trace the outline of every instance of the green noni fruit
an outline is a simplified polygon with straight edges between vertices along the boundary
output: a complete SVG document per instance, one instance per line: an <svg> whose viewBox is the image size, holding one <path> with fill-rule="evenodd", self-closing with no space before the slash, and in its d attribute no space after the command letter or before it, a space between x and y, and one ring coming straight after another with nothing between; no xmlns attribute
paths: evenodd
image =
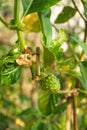
<svg viewBox="0 0 87 130"><path fill-rule="evenodd" d="M50 74L45 77L41 79L41 84L43 89L45 90L49 90L51 92L56 94L56 92L57 94L60 89L60 82L58 78L53 74Z"/></svg>

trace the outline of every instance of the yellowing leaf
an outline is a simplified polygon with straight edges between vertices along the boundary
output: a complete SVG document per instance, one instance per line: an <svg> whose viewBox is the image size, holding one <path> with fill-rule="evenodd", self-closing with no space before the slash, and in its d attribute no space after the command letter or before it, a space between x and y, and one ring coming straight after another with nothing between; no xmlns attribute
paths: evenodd
<svg viewBox="0 0 87 130"><path fill-rule="evenodd" d="M26 126L25 125L23 121L19 118L18 117L15 121L17 125L21 126L22 127Z"/></svg>
<svg viewBox="0 0 87 130"><path fill-rule="evenodd" d="M40 23L39 18L37 13L36 12L34 13L28 14L28 15L24 17L23 22L25 25L23 29L30 32L39 32L40 30Z"/></svg>

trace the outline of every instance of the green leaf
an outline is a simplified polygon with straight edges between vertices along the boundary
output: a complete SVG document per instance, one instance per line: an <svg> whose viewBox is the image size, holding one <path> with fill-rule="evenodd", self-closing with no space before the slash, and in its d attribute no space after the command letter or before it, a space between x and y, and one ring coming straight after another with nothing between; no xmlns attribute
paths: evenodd
<svg viewBox="0 0 87 130"><path fill-rule="evenodd" d="M7 68L7 67L2 70L1 73L1 85L7 85L15 83L18 79L20 77L21 69L19 66L16 66L12 67L11 65L11 69Z"/></svg>
<svg viewBox="0 0 87 130"><path fill-rule="evenodd" d="M16 41L16 42L9 52L8 53L7 55L13 57L11 58L15 59L21 54L20 45L19 41ZM9 57L9 59L10 59L10 58Z"/></svg>
<svg viewBox="0 0 87 130"><path fill-rule="evenodd" d="M6 115L5 115L1 113L0 114L0 130L4 130L8 128L9 124L10 121L11 123L12 119L11 118ZM2 122L2 120L3 120L3 121Z"/></svg>
<svg viewBox="0 0 87 130"><path fill-rule="evenodd" d="M37 130L36 127L37 129L38 122L40 122L39 118L37 121L37 114L39 117L39 111L33 108L28 108L24 110L18 115L18 118L20 118L24 121L22 122L25 122L25 125L24 130Z"/></svg>
<svg viewBox="0 0 87 130"><path fill-rule="evenodd" d="M29 101L29 99L25 94L21 93L20 93L19 97L21 101Z"/></svg>
<svg viewBox="0 0 87 130"><path fill-rule="evenodd" d="M27 14L33 12L40 12L44 10L49 8L54 5L60 1L62 0L33 0L33 1L28 11L27 10ZM30 3L32 0L31 1L29 0L22 0L23 7L24 9L24 13L25 11L28 7Z"/></svg>
<svg viewBox="0 0 87 130"><path fill-rule="evenodd" d="M55 58L55 59L59 61L60 59L63 55L63 49L61 47L62 44L67 41L67 36L66 32L62 29L60 29L58 35L58 36L55 40L51 40L48 46L48 48L53 54ZM51 56L50 55L50 57L51 57Z"/></svg>
<svg viewBox="0 0 87 130"><path fill-rule="evenodd" d="M18 40L8 53L7 55L1 57L0 62L1 62L0 71L0 85L7 85L12 84L16 82L20 76L21 72L21 66L19 66L17 65L15 59L16 61L16 59L21 53L20 48Z"/></svg>
<svg viewBox="0 0 87 130"><path fill-rule="evenodd" d="M42 119L38 126L37 130L47 130L46 125L46 124L42 122Z"/></svg>
<svg viewBox="0 0 87 130"><path fill-rule="evenodd" d="M36 109L32 108L28 108L24 110L17 116L23 119L26 118L24 117L28 115L29 116L34 114L38 111Z"/></svg>
<svg viewBox="0 0 87 130"><path fill-rule="evenodd" d="M85 62L82 62L79 64L82 77L81 75L81 78L82 84L84 89L87 90L87 61L83 61Z"/></svg>
<svg viewBox="0 0 87 130"><path fill-rule="evenodd" d="M65 6L61 12L57 17L55 21L55 23L60 23L60 24L65 22L69 20L70 19L75 15L76 11L75 9L69 6Z"/></svg>
<svg viewBox="0 0 87 130"><path fill-rule="evenodd" d="M60 46L64 41L65 43L68 39L66 31L64 29L60 29L58 35L57 39L56 39L59 44L60 42Z"/></svg>
<svg viewBox="0 0 87 130"><path fill-rule="evenodd" d="M17 65L15 61L14 56L13 57L11 56L5 56L7 57L3 57L3 66L1 68L1 74L0 72L1 76L0 79L1 77L1 85L6 85L15 83L18 79L21 73L21 67Z"/></svg>
<svg viewBox="0 0 87 130"><path fill-rule="evenodd" d="M67 58L69 59L66 59L62 61L61 60L58 64L62 66L69 65L71 62L72 58Z"/></svg>
<svg viewBox="0 0 87 130"><path fill-rule="evenodd" d="M23 8L24 8L24 12L23 16L26 16L34 0L22 0Z"/></svg>
<svg viewBox="0 0 87 130"><path fill-rule="evenodd" d="M24 110L19 114L18 115L19 119L20 118L25 122L34 121L35 120L35 116L40 115L40 112L36 109L32 108L28 108Z"/></svg>
<svg viewBox="0 0 87 130"><path fill-rule="evenodd" d="M60 29L58 35L57 39L51 41L49 47L51 51L55 54L57 54L59 49L60 49L61 45L66 41L67 41L67 36L66 32L62 29Z"/></svg>
<svg viewBox="0 0 87 130"><path fill-rule="evenodd" d="M0 61L0 70L3 64L3 62L1 58Z"/></svg>
<svg viewBox="0 0 87 130"><path fill-rule="evenodd" d="M74 36L71 36L71 40L76 43L79 44L85 53L86 55L87 53L87 44L86 43L82 41L78 38Z"/></svg>
<svg viewBox="0 0 87 130"><path fill-rule="evenodd" d="M86 3L87 3L87 0L81 0Z"/></svg>
<svg viewBox="0 0 87 130"><path fill-rule="evenodd" d="M41 92L39 93L38 104L40 110L43 114L47 116L48 115L49 115L53 112L54 108L55 108L53 99L53 95L47 91L43 92Z"/></svg>
<svg viewBox="0 0 87 130"><path fill-rule="evenodd" d="M61 104L59 104L59 105L55 107L54 114L62 114L60 113L64 112L65 108L66 110L67 103L65 102Z"/></svg>
<svg viewBox="0 0 87 130"><path fill-rule="evenodd" d="M46 9L48 10L45 10L40 13L38 13L41 25L41 27L43 35L43 42L42 40L43 44L44 44L48 47L50 42L52 39L52 26L50 22L50 19L51 13L50 9Z"/></svg>
<svg viewBox="0 0 87 130"><path fill-rule="evenodd" d="M50 66L53 62L54 62L55 58L53 54L49 49L44 46L43 45L44 53L44 57L43 55L44 61L44 67Z"/></svg>

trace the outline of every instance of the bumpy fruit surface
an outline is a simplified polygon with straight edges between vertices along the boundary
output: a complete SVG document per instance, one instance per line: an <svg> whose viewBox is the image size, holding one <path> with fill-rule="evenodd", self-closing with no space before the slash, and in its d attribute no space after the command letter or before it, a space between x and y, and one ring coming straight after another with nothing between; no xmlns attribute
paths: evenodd
<svg viewBox="0 0 87 130"><path fill-rule="evenodd" d="M56 92L57 94L60 89L60 82L58 78L53 74L50 74L48 75L42 79L41 80L41 84L43 89L45 90L49 90L51 92L56 94Z"/></svg>

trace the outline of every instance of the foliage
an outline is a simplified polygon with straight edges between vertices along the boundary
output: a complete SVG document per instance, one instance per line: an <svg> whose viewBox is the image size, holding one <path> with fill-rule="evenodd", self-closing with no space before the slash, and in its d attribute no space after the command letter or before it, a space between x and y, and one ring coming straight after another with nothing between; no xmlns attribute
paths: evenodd
<svg viewBox="0 0 87 130"><path fill-rule="evenodd" d="M87 0L81 0L81 4L83 5L84 11L83 13L79 11L77 4L79 2L72 0L73 6L64 6L62 11L57 16L54 23L53 22L53 26L50 21L51 15L51 7L56 5L59 1L61 5L62 0L14 0L14 11L12 11L13 15L13 19L8 22L0 15L0 20L9 30L13 30L16 34L17 38L14 42L13 47L7 47L4 45L0 45L0 107L0 130L4 130L8 129L13 130L42 130L40 129L47 130L64 130L68 128L68 124L67 121L69 121L71 128L69 129L75 129L77 124L79 129L83 130L87 129L86 113L87 107L87 71L87 47L86 43L87 39ZM55 25L66 23L72 18L72 20L77 12L83 20L85 27L81 30L84 36L82 41L79 34L74 32L70 34L70 27L67 31L63 28L57 29ZM33 50L33 44L28 47L26 43L27 41L24 35L26 35L26 32L33 32L41 35L41 43L40 41L41 50L38 46L34 52ZM23 70L27 68L32 72L25 75L28 77L28 83L32 84L34 83L36 87L32 88L31 95L30 97L23 93L22 89L23 74L24 76ZM53 32L51 27L55 27L58 32L58 38L52 39ZM35 91L38 95L38 98L36 102L32 102L32 96ZM70 105L73 110L74 117L72 121L70 111ZM67 48L64 52L63 46L66 42ZM2 4L7 2L3 0L0 3L0 7L2 7ZM23 11L21 14L21 8L20 4L22 4ZM75 49L81 47L81 52ZM78 108L78 113L75 112ZM29 77L31 73L32 78ZM76 105L78 101L78 106ZM77 120L75 119L77 115ZM0 9L3 10L3 8ZM77 28L77 26L74 27ZM3 51L6 50L6 52Z"/></svg>
<svg viewBox="0 0 87 130"><path fill-rule="evenodd" d="M76 10L69 6L68 6L64 7L64 8L61 13L60 13L56 19L55 23L62 23L66 22L75 15L76 11ZM67 16L67 14L68 14L68 15ZM66 16L66 17L65 18L65 16Z"/></svg>

